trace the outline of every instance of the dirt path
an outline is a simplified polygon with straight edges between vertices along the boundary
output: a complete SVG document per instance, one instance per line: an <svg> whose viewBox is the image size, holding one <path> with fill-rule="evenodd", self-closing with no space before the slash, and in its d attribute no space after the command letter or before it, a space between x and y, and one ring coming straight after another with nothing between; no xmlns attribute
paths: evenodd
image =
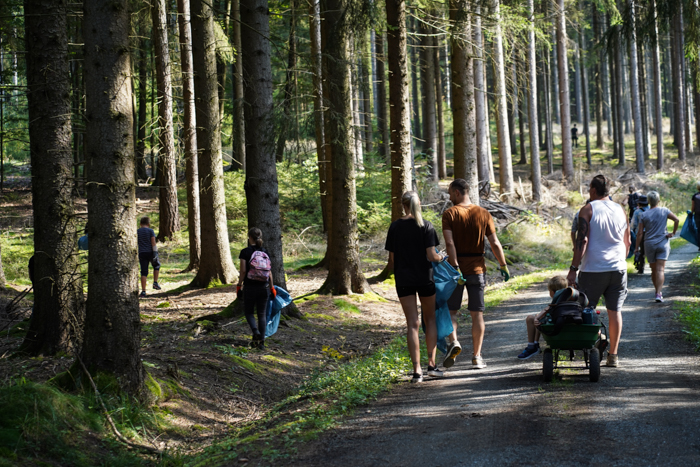
<svg viewBox="0 0 700 467"><path fill-rule="evenodd" d="M403 383L379 402L362 409L342 426L303 448L294 463L298 465L353 466L388 465L414 466L508 465L698 465L700 460L700 357L682 337L678 324L673 320L672 299L685 293L688 283L683 274L685 266L697 253L695 247L689 244L673 252L667 268L667 282L678 286L666 288L667 300L663 305L654 303L650 275L630 275L629 296L625 305L623 334L620 349L620 368L602 368L600 383L589 383L587 371L561 370L553 383L545 384L541 380L542 355L523 362L516 359L525 342L524 317L539 310L546 302L546 286L539 286L522 293L488 313L484 352L488 368L472 371L468 352L442 380L429 381L417 388ZM465 349L471 346L470 339L462 332ZM572 364L582 366L582 360Z"/></svg>

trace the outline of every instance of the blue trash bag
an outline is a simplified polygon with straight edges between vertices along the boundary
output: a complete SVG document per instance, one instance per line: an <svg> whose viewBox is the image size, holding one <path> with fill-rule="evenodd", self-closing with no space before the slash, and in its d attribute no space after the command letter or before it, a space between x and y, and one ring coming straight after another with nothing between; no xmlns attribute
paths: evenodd
<svg viewBox="0 0 700 467"><path fill-rule="evenodd" d="M636 235L634 231L631 231L631 243L629 251L627 257L628 259L634 256L634 254L636 247Z"/></svg>
<svg viewBox="0 0 700 467"><path fill-rule="evenodd" d="M693 213L691 211L687 211L687 216L685 221L681 230L680 237L684 239L693 245L698 246L697 233L697 226L695 225L695 221Z"/></svg>
<svg viewBox="0 0 700 467"><path fill-rule="evenodd" d="M79 250L87 251L88 249L88 235L84 235L79 238L78 243Z"/></svg>
<svg viewBox="0 0 700 467"><path fill-rule="evenodd" d="M461 274L446 261L442 261L438 263L433 262L433 277L436 289L436 315L437 337L437 348L444 354L448 350L444 339L454 331L447 303L447 302L454 291ZM423 329L425 333L425 324L423 323Z"/></svg>
<svg viewBox="0 0 700 467"><path fill-rule="evenodd" d="M265 332L265 337L267 338L273 335L277 332L280 320L281 310L292 302L292 299L288 292L278 286L274 286L277 293L276 297L271 296L270 294L271 300L268 301L267 314L267 324Z"/></svg>

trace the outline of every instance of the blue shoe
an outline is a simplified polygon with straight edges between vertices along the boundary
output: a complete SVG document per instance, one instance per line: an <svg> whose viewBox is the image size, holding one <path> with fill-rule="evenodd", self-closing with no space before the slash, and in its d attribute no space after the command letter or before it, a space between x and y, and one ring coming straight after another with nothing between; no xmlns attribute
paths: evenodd
<svg viewBox="0 0 700 467"><path fill-rule="evenodd" d="M528 359L539 353L540 348L539 347L539 343L537 343L533 345L528 344L528 345L518 356L519 359L524 360Z"/></svg>

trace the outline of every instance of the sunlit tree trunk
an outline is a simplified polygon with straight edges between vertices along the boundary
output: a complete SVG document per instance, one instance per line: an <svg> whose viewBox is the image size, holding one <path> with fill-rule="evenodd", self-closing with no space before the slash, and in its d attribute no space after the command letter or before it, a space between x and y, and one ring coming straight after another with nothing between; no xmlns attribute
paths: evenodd
<svg viewBox="0 0 700 467"><path fill-rule="evenodd" d="M560 99L560 113L562 145L562 171L565 178L570 178L574 176L574 171L572 150L571 143L572 143L570 130L571 126L568 67L567 48L566 20L564 6L564 0L557 0L556 27L557 31L556 38L557 56Z"/></svg>
<svg viewBox="0 0 700 467"><path fill-rule="evenodd" d="M242 59L242 53L240 15L240 0L232 0L232 20L231 24L232 38L235 55L235 61L232 65L232 73L234 97L232 123L233 121L232 134L233 145L232 150L233 154L231 166L233 170L240 170L245 171L245 121L243 105L243 99L244 90L241 65Z"/></svg>
<svg viewBox="0 0 700 467"><path fill-rule="evenodd" d="M411 91L412 103L412 129L413 137L419 140L422 138L421 114L419 88L419 61L418 54L416 51L416 46L418 42L415 35L413 35L411 41L410 53L411 71L411 83L412 87ZM417 33L416 19L412 17L411 20L411 33Z"/></svg>
<svg viewBox="0 0 700 467"><path fill-rule="evenodd" d="M510 140L510 131L508 123L507 100L507 93L505 79L505 60L503 50L503 43L501 27L500 8L500 0L491 0L492 13L495 21L494 40L495 84L495 91L498 138L500 193L511 193L513 190L513 179L512 162Z"/></svg>
<svg viewBox="0 0 700 467"><path fill-rule="evenodd" d="M596 149L602 149L604 145L603 134L603 85L602 68L604 65L603 51L601 50L595 60L594 69L595 91L595 107L596 129ZM600 23L599 13L596 6L592 5L593 36L595 45L599 48L600 36Z"/></svg>
<svg viewBox="0 0 700 467"><path fill-rule="evenodd" d="M656 17L656 4L655 0L651 0L650 7L654 15L652 45L652 60L654 87L653 91L654 99L655 121L654 125L656 134L657 144L657 169L662 169L664 165L663 131L662 110L662 87L661 80L660 57L659 42L658 23Z"/></svg>
<svg viewBox="0 0 700 467"><path fill-rule="evenodd" d="M443 93L442 76L440 64L439 41L435 36L432 41L434 46L433 50L435 67L434 66L435 76L436 97L437 111L436 115L437 125L437 150L438 172L438 178L443 179L447 177L446 168L446 157L445 138L443 100Z"/></svg>
<svg viewBox="0 0 700 467"><path fill-rule="evenodd" d="M147 41L145 35L144 18L139 17L139 33L138 70L139 76L138 91L138 115L136 156L137 160L137 174L139 179L146 180L148 177L146 169L146 137L147 115L147 73L148 69L147 54Z"/></svg>
<svg viewBox="0 0 700 467"><path fill-rule="evenodd" d="M528 98L528 115L530 147L532 192L533 201L541 201L541 172L539 150L539 134L536 127L538 120L537 98L538 94L537 81L536 44L534 19L535 20L534 0L528 0L528 19L529 23L527 61L527 74L529 89L527 94Z"/></svg>
<svg viewBox="0 0 700 467"><path fill-rule="evenodd" d="M388 117L387 107L386 80L385 63L386 59L383 32L378 31L375 35L376 64L377 84L377 100L375 103L377 110L377 120L379 133L381 140L378 148L380 156L388 157L390 161L390 139Z"/></svg>
<svg viewBox="0 0 700 467"><path fill-rule="evenodd" d="M679 160L686 160L685 130L684 80L682 74L682 52L680 44L680 28L682 23L680 11L672 18L671 25L671 53L672 83L674 107L674 117L675 143L677 147Z"/></svg>
<svg viewBox="0 0 700 467"><path fill-rule="evenodd" d="M327 161L325 156L326 148L323 105L323 87L321 41L320 0L311 0L309 7L309 23L311 54L311 67L313 87L314 119L315 136L319 178L319 188L324 232L327 232L328 212L326 198L327 191L326 180L326 169Z"/></svg>
<svg viewBox="0 0 700 467"><path fill-rule="evenodd" d="M550 91L551 85L550 81L551 77L550 66L550 56L545 49L541 55L543 64L543 77L544 87L543 91L545 104L544 106L545 116L546 150L547 160L547 173L550 175L554 173L553 160L553 137L551 109L550 96Z"/></svg>
<svg viewBox="0 0 700 467"><path fill-rule="evenodd" d="M628 0L630 25L630 41L629 45L630 65L630 80L634 128L635 143L636 165L637 172L642 173L645 171L644 162L646 148L644 143L643 130L642 114L640 94L639 75L636 32L635 17L635 9L633 0Z"/></svg>
<svg viewBox="0 0 700 467"><path fill-rule="evenodd" d="M423 22L420 23L421 43L421 50L420 55L421 61L420 74L422 105L422 122L423 126L422 133L423 141L422 152L426 154L430 163L431 169L430 173L433 180L438 180L437 142L436 127L436 114L435 71L434 54L432 50L432 29Z"/></svg>
<svg viewBox="0 0 700 467"><path fill-rule="evenodd" d="M282 117L280 121L280 130L275 152L277 162L282 162L285 148L291 128L293 124L291 114L294 95L297 84L296 79L297 44L296 27L296 18L297 0L291 0L290 5L289 35L288 40L286 79L283 95L282 112Z"/></svg>
<svg viewBox="0 0 700 467"><path fill-rule="evenodd" d="M493 181L493 169L490 163L490 151L488 121L488 114L485 99L485 87L483 49L483 35L481 27L481 20L480 7L477 3L475 7L474 24L474 51L475 51L473 63L474 81L476 132L478 177L479 181Z"/></svg>
<svg viewBox="0 0 700 467"><path fill-rule="evenodd" d="M580 65L582 84L582 102L583 124L583 129L586 141L586 158L588 166L590 167L592 163L591 159L590 130L589 100L588 85L588 75L584 60L587 58L585 44L585 39L581 30L579 33L579 47L581 56L580 59Z"/></svg>

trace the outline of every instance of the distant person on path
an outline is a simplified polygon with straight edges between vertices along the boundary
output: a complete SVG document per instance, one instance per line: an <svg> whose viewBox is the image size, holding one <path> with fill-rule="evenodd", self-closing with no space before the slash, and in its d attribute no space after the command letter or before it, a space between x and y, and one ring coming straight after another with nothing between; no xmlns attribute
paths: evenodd
<svg viewBox="0 0 700 467"><path fill-rule="evenodd" d="M417 193L410 191L403 194L401 201L405 215L391 224L387 236L385 248L389 253L389 264L393 266L395 277L397 294L406 318L407 326L407 341L409 352L413 365L412 384L424 381L420 361L420 349L419 332L421 321L417 306L416 293L420 300L425 328L428 359L428 376L443 377L443 372L439 370L435 362L437 338L436 315L436 292L431 261L438 262L446 259L438 254L435 247L439 245L439 239L431 223L422 219L421 204Z"/></svg>
<svg viewBox="0 0 700 467"><path fill-rule="evenodd" d="M627 267L626 258L630 245L630 236L628 219L622 207L609 199L609 182L604 175L596 175L590 183L589 192L591 203L580 209L578 229L572 262L567 278L569 285L575 286L578 270L578 289L584 292L593 306L597 305L601 297L604 297L609 320L610 347L606 365L610 367L618 367L618 348L622 326L621 310L627 295Z"/></svg>
<svg viewBox="0 0 700 467"><path fill-rule="evenodd" d="M267 324L267 305L270 295L276 296L271 269L271 262L268 252L263 246L263 238L261 229L253 227L248 231L248 246L239 253L240 265L240 274L237 286L239 290L243 285L243 299L245 316L252 332L252 347L261 349L265 348L264 341ZM257 324L254 316L257 310Z"/></svg>
<svg viewBox="0 0 700 467"><path fill-rule="evenodd" d="M485 239L488 239L492 251L500 266L499 270L507 282L510 277L503 249L497 237L494 223L491 214L484 208L471 204L469 195L467 182L463 179L456 179L450 184L449 193L453 206L445 211L442 218L442 226L450 264L462 272L464 283L458 284L448 303L454 329L449 338L450 340L443 366L449 368L454 365L455 359L463 350L457 338L457 314L462 305L463 293L466 285L468 300L468 307L472 320L473 358L471 363L474 369L486 368L481 352L485 328L483 313L485 309L484 294L486 269L484 256L485 248Z"/></svg>
<svg viewBox="0 0 700 467"><path fill-rule="evenodd" d="M154 231L150 227L150 221L149 217L142 217L140 221L140 227L137 231L138 245L138 252L141 275L141 285L142 291L140 297L146 297L146 287L149 268L149 264L153 264L154 274L153 290L162 290L158 283L160 264L158 257L158 249L156 243L156 237Z"/></svg>
<svg viewBox="0 0 700 467"><path fill-rule="evenodd" d="M571 129L572 147L578 147L578 130L575 123Z"/></svg>
<svg viewBox="0 0 700 467"><path fill-rule="evenodd" d="M669 257L671 249L669 239L675 235L679 225L679 218L667 208L658 206L660 199L659 194L655 191L651 191L647 195L650 206L649 210L642 215L638 230L644 232L644 251L652 271L652 279L655 289L655 302L663 302L662 288L665 280L665 264ZM667 233L667 222L668 218L674 222L673 233ZM635 252L639 251L643 239L638 234Z"/></svg>
<svg viewBox="0 0 700 467"><path fill-rule="evenodd" d="M546 307L543 311L536 315L534 314L526 316L526 322L528 342L527 346L518 356L519 359L524 360L529 359L540 352L539 340L540 336L540 332L537 328L542 317L549 311L549 307ZM563 276L554 276L548 282L548 289L550 298L554 297L556 292L567 288L567 278Z"/></svg>
<svg viewBox="0 0 700 467"><path fill-rule="evenodd" d="M697 241L699 248L700 252L700 182L696 182L696 188L697 192L692 196L691 207L691 213L693 214L698 236Z"/></svg>
<svg viewBox="0 0 700 467"><path fill-rule="evenodd" d="M636 191L635 186L631 185L628 187L629 193L623 201L622 203L623 205L627 204L629 209L629 219L632 220L635 211L638 205L638 200L642 195Z"/></svg>
<svg viewBox="0 0 700 467"><path fill-rule="evenodd" d="M634 212L630 225L630 231L634 233L637 237L642 232L639 228L639 224L641 220L643 214L649 210L649 205L648 196L642 195L638 198L637 204L637 208Z"/></svg>

